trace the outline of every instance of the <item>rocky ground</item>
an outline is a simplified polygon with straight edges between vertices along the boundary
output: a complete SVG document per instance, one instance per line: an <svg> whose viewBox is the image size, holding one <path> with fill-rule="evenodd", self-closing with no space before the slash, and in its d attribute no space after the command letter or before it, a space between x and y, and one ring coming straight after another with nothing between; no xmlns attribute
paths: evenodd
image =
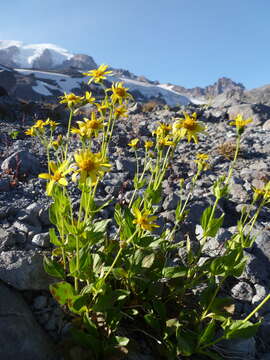
<svg viewBox="0 0 270 360"><path fill-rule="evenodd" d="M22 132L32 124L34 118L38 118L45 112L41 106L33 105L34 110L24 113L20 104L4 95L0 100L0 108L6 106L6 113L0 115L0 168L0 319L0 359L11 360L16 358L24 360L61 360L56 344L66 336L70 324L68 315L59 308L48 292L48 285L53 281L43 272L42 261L43 255L49 253L52 248L49 242L48 230L50 226L48 215L49 202L44 193L44 182L36 176L46 168L44 152L35 138L28 137ZM165 223L172 225L173 213L179 198L177 192L179 179L185 177L187 184L196 171L194 159L197 152L209 153L211 166L200 178L190 208L190 212L182 231L178 233L179 241L187 232L194 237L203 210L213 199L211 195L211 187L217 176L227 173L230 162L228 158L232 153L235 130L228 123L228 118L239 113L254 120L247 128L242 138L241 151L230 185L231 194L230 198L221 202L219 210L225 212L225 219L223 227L216 237L209 242L208 252L215 252L234 231L242 206L249 204L253 194L252 186L259 187L270 180L270 139L269 135L270 123L270 107L263 105L248 104L226 105L211 107L189 105L184 111L197 111L200 120L207 124L207 134L202 136L198 145L184 141L178 148L174 162L169 170L168 177L163 186L164 195L159 214L160 225ZM135 170L135 160L127 145L131 138L138 137L143 140L149 137L159 121L169 122L181 115L184 108L179 107L171 108L157 107L151 112L143 113L138 103L131 108L128 120L119 121L110 149L112 169L105 177L97 195L102 200L113 197L114 201L106 210L106 215L111 215L115 201L130 199L131 180ZM244 317L270 292L270 209L266 208L261 214L255 227L256 241L252 249L247 250L248 262L244 275L232 285L230 291L236 302L239 313ZM270 360L270 303L264 306L260 313L265 318L256 338L229 343L218 349L227 359L251 359ZM141 355L135 354L128 359L154 359L144 348ZM63 119L67 115L63 110Z"/></svg>

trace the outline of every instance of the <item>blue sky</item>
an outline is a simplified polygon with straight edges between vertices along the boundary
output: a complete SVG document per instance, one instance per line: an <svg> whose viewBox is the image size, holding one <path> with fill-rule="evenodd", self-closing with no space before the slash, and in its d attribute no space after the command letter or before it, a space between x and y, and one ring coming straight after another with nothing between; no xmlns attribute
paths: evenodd
<svg viewBox="0 0 270 360"><path fill-rule="evenodd" d="M97 63L105 63L115 67L128 69L138 75L144 75L152 80L158 80L163 83L169 82L187 87L210 85L222 76L227 76L238 82L242 82L248 89L258 87L270 83L270 41L270 0L98 0L14 0L1 2L0 24L0 40L18 40L28 43L53 43L75 53L85 53L94 57Z"/></svg>

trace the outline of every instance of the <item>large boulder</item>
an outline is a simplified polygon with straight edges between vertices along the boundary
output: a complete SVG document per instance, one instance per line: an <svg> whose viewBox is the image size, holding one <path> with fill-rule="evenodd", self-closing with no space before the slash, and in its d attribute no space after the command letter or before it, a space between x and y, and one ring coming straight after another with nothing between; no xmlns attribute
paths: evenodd
<svg viewBox="0 0 270 360"><path fill-rule="evenodd" d="M15 172L18 176L25 175L36 175L40 170L41 169L40 164L36 157L27 151L22 150L24 151L19 151L14 153L2 162L1 169L6 172Z"/></svg>
<svg viewBox="0 0 270 360"><path fill-rule="evenodd" d="M59 360L60 358L57 354L50 339L37 323L27 305L20 294L0 283L0 359L7 360L12 360L16 359L25 360Z"/></svg>
<svg viewBox="0 0 270 360"><path fill-rule="evenodd" d="M48 290L49 285L55 280L48 276L45 272L43 268L43 261L44 253L36 251L9 250L11 251L2 251L0 254L0 280L6 283L19 290Z"/></svg>

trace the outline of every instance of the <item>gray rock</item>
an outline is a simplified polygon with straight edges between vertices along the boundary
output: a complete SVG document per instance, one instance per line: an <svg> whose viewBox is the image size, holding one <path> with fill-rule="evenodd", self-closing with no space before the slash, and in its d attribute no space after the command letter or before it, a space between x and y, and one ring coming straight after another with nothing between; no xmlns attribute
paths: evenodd
<svg viewBox="0 0 270 360"><path fill-rule="evenodd" d="M7 179L3 179L1 180L0 181L0 192L8 192L10 189L10 181Z"/></svg>
<svg viewBox="0 0 270 360"><path fill-rule="evenodd" d="M49 217L49 209L47 208L41 208L38 214L39 219L42 224L43 225L47 226L51 224Z"/></svg>
<svg viewBox="0 0 270 360"><path fill-rule="evenodd" d="M48 290L48 287L54 280L48 276L45 272L43 268L43 257L44 253L32 251L27 251L11 250L11 251L0 252L0 279L4 282L10 285L19 290Z"/></svg>
<svg viewBox="0 0 270 360"><path fill-rule="evenodd" d="M166 211L171 210L175 210L177 206L180 199L179 196L174 193L170 193L170 194L166 196L163 202L163 209Z"/></svg>
<svg viewBox="0 0 270 360"><path fill-rule="evenodd" d="M252 338L244 339L236 339L224 341L220 342L216 347L219 351L219 353L223 354L224 358L228 358L232 360L246 359L247 360L255 360L255 356L256 348L255 340L252 336Z"/></svg>
<svg viewBox="0 0 270 360"><path fill-rule="evenodd" d="M264 257L269 261L270 261L270 232L268 231L261 231L263 232L258 232L256 235L256 243L257 247L256 252L258 255L258 256L263 254Z"/></svg>
<svg viewBox="0 0 270 360"><path fill-rule="evenodd" d="M137 114L141 112L142 111L142 107L141 103L136 103L131 107L130 107L128 112L130 115L135 114Z"/></svg>
<svg viewBox="0 0 270 360"><path fill-rule="evenodd" d="M269 348L270 343L270 339L269 335L270 331L270 313L264 315L262 324L261 325L258 330L258 334L261 340L263 341L264 345L268 346Z"/></svg>
<svg viewBox="0 0 270 360"><path fill-rule="evenodd" d="M21 296L16 292L11 290L0 282L0 358L4 360L12 360L16 359L25 360L58 360L61 358L57 354L52 343L46 334L42 330L37 323L27 305Z"/></svg>
<svg viewBox="0 0 270 360"><path fill-rule="evenodd" d="M18 151L13 154L3 161L1 168L4 171L10 171L10 170L18 175L25 175L23 174L30 175L34 175L38 173L41 169L40 164L36 157L27 151Z"/></svg>
<svg viewBox="0 0 270 360"><path fill-rule="evenodd" d="M10 233L5 230L0 228L0 250L4 250L9 248L15 245L15 241L13 237L12 237Z"/></svg>
<svg viewBox="0 0 270 360"><path fill-rule="evenodd" d="M38 246L42 248L46 248L50 247L50 237L48 232L44 233L42 233L34 235L32 240L32 244Z"/></svg>
<svg viewBox="0 0 270 360"><path fill-rule="evenodd" d="M135 174L136 170L136 161L133 161L128 159L120 158L121 159L117 159L115 163L117 171L123 171L128 172L130 177L133 178Z"/></svg>
<svg viewBox="0 0 270 360"><path fill-rule="evenodd" d="M34 300L33 305L33 307L37 310L44 309L47 305L47 297L42 295L37 296Z"/></svg>
<svg viewBox="0 0 270 360"><path fill-rule="evenodd" d="M247 301L251 301L254 295L254 291L251 285L246 282L242 281L241 281L235 285L231 290L231 293L234 298L238 300Z"/></svg>
<svg viewBox="0 0 270 360"><path fill-rule="evenodd" d="M263 129L266 130L270 130L270 119L266 121L263 125Z"/></svg>
<svg viewBox="0 0 270 360"><path fill-rule="evenodd" d="M24 233L27 234L31 232L36 234L41 232L41 230L42 230L40 225L37 227L30 225L30 224L18 221L15 221L12 226L19 231Z"/></svg>
<svg viewBox="0 0 270 360"><path fill-rule="evenodd" d="M39 204L35 203L34 203L30 205L25 209L18 212L18 220L21 222L29 224L35 227L36 228L41 230L41 224L39 220L39 213L41 209L41 207Z"/></svg>
<svg viewBox="0 0 270 360"><path fill-rule="evenodd" d="M269 352L265 354L259 359L262 360L270 360L270 352Z"/></svg>
<svg viewBox="0 0 270 360"><path fill-rule="evenodd" d="M259 284L255 284L254 287L256 290L256 294L253 296L252 301L253 307L255 307L261 303L268 294L268 291L266 287ZM263 315L270 312L270 303L268 300L259 311L260 316L261 314Z"/></svg>

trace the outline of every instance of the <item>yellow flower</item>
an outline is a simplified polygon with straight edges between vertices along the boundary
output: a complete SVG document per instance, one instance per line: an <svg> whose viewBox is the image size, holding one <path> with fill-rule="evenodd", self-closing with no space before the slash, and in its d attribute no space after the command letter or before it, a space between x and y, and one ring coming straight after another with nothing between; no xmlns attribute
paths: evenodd
<svg viewBox="0 0 270 360"><path fill-rule="evenodd" d="M25 134L31 136L36 136L36 129L33 127L30 128L25 131Z"/></svg>
<svg viewBox="0 0 270 360"><path fill-rule="evenodd" d="M96 103L95 106L96 104L98 111L102 114L100 115L105 116L107 111L110 107L110 103L109 105L108 101L105 100L104 102L103 100L101 104Z"/></svg>
<svg viewBox="0 0 270 360"><path fill-rule="evenodd" d="M46 126L47 124L45 120L45 122L42 120L37 120L35 124L33 126L34 128L43 129L45 125Z"/></svg>
<svg viewBox="0 0 270 360"><path fill-rule="evenodd" d="M79 129L75 128L71 128L71 132L77 134L84 138L89 138L97 136L100 129L104 126L103 121L103 119L98 119L97 120L96 115L93 111L91 114L91 119L85 118L84 117L84 121L77 121L78 126L79 124Z"/></svg>
<svg viewBox="0 0 270 360"><path fill-rule="evenodd" d="M91 78L88 82L89 85L93 80L96 83L101 83L105 78L106 80L106 76L110 76L112 73L112 71L107 71L107 69L109 66L107 65L101 64L98 69L91 70L86 73L84 73L82 74L91 77Z"/></svg>
<svg viewBox="0 0 270 360"><path fill-rule="evenodd" d="M114 114L117 119L121 117L128 117L127 113L127 109L124 105L120 105L122 106L117 107L114 112Z"/></svg>
<svg viewBox="0 0 270 360"><path fill-rule="evenodd" d="M113 83L111 88L106 90L112 92L111 99L114 105L117 101L120 104L122 104L124 99L131 98L132 98L131 94L128 93L128 88L123 87L123 82L116 82L118 83Z"/></svg>
<svg viewBox="0 0 270 360"><path fill-rule="evenodd" d="M49 161L49 168L51 173L45 173L39 174L39 178L45 179L50 181L48 182L46 189L47 195L50 196L52 192L53 188L56 183L62 186L67 186L68 183L65 177L68 173L72 172L73 170L69 163L69 160L64 160L66 161L62 162L58 167L55 161Z"/></svg>
<svg viewBox="0 0 270 360"><path fill-rule="evenodd" d="M147 142L146 140L144 146L146 150L149 150L152 146L153 148L154 143L153 142L148 140Z"/></svg>
<svg viewBox="0 0 270 360"><path fill-rule="evenodd" d="M132 148L136 148L138 144L139 140L140 139L136 138L132 140L131 140L129 144L128 142L128 146L130 146Z"/></svg>
<svg viewBox="0 0 270 360"><path fill-rule="evenodd" d="M50 145L56 149L56 151L59 147L60 146L62 145L63 140L63 136L61 135L59 135L56 140L52 141Z"/></svg>
<svg viewBox="0 0 270 360"><path fill-rule="evenodd" d="M198 160L207 161L209 159L209 155L202 153L198 153L196 156L196 157Z"/></svg>
<svg viewBox="0 0 270 360"><path fill-rule="evenodd" d="M172 126L169 124L164 123L160 122L158 127L157 128L153 133L153 135L157 135L158 137L161 136L159 137L164 137L168 135L171 131L172 130Z"/></svg>
<svg viewBox="0 0 270 360"><path fill-rule="evenodd" d="M158 145L163 146L175 146L175 143L173 141L169 140L169 136L165 136L167 137L159 137L157 141L158 143Z"/></svg>
<svg viewBox="0 0 270 360"><path fill-rule="evenodd" d="M197 164L198 168L199 171L206 170L210 168L210 166L208 162L209 156L206 154L202 153L198 153L196 156L197 159L193 161Z"/></svg>
<svg viewBox="0 0 270 360"><path fill-rule="evenodd" d="M270 181L262 188L254 188L254 197L256 201L258 197L263 197L264 200L269 201L270 201Z"/></svg>
<svg viewBox="0 0 270 360"><path fill-rule="evenodd" d="M135 218L133 221L133 223L138 225L141 229L151 231L153 231L153 228L158 228L159 226L155 224L154 223L154 222L157 218L157 216L148 216L150 215L150 211L146 210L142 212L137 208L134 208L133 211Z"/></svg>
<svg viewBox="0 0 270 360"><path fill-rule="evenodd" d="M78 96L73 93L68 94L64 93L64 96L62 96L59 98L63 100L60 101L60 103L66 104L71 108L75 106L73 105L77 105L79 104L83 101L84 97L82 97Z"/></svg>
<svg viewBox="0 0 270 360"><path fill-rule="evenodd" d="M92 93L87 91L85 93L85 100L89 103L94 103L95 99L96 100L93 96L92 98Z"/></svg>
<svg viewBox="0 0 270 360"><path fill-rule="evenodd" d="M50 119L48 125L49 123L50 127L54 128L60 124L52 120L51 121Z"/></svg>
<svg viewBox="0 0 270 360"><path fill-rule="evenodd" d="M245 126L253 121L252 118L247 118L249 119L244 120L242 115L240 114L238 114L233 121L230 122L230 125L235 126L236 126L237 132L241 135L243 133Z"/></svg>
<svg viewBox="0 0 270 360"><path fill-rule="evenodd" d="M183 112L184 116L184 119L179 119L175 122L173 123L172 130L174 137L179 138L177 137L182 138L187 137L188 142L189 142L193 139L195 143L198 143L198 138L197 134L202 133L204 133L205 127L204 125L197 121L197 114L193 112L192 116L185 112Z"/></svg>
<svg viewBox="0 0 270 360"><path fill-rule="evenodd" d="M91 185L95 185L98 177L102 177L105 172L109 171L111 165L107 163L105 159L102 157L101 153L93 153L88 149L82 150L74 154L74 156L78 170L75 171L72 177L72 181L76 182L77 178L77 174L80 174L80 181L84 183L89 179L91 180Z"/></svg>

